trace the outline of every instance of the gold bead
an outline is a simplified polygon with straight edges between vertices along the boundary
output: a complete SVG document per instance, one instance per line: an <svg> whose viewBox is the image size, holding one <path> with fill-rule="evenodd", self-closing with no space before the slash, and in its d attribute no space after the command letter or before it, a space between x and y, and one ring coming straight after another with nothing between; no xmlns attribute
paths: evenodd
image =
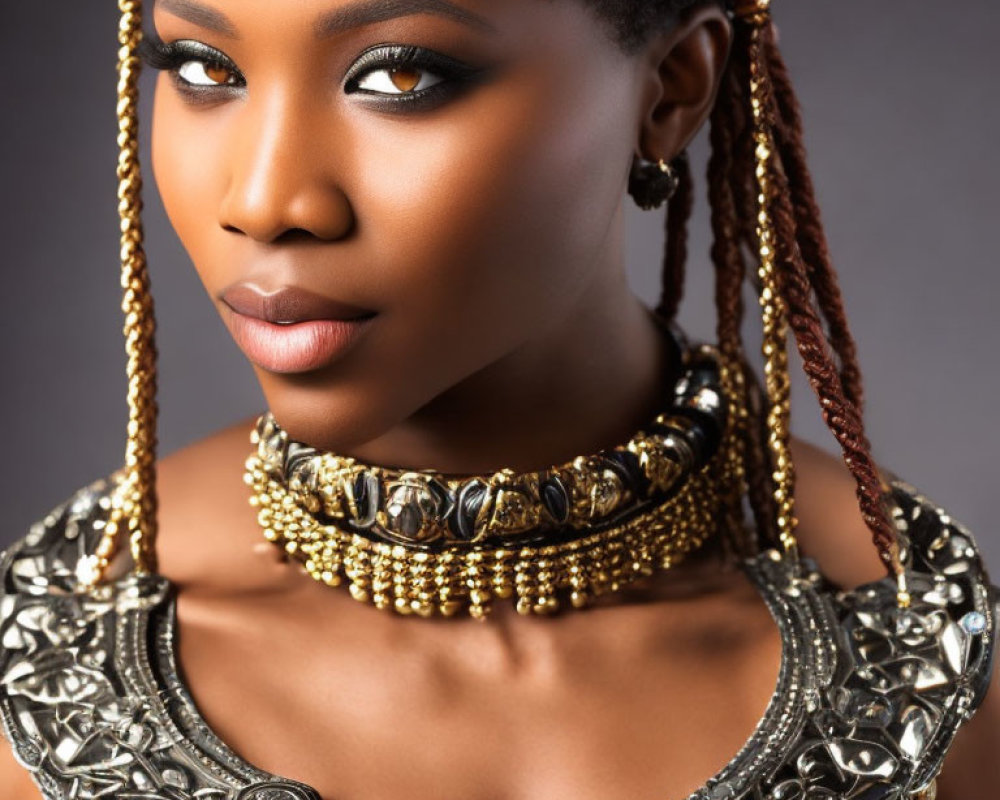
<svg viewBox="0 0 1000 800"><path fill-rule="evenodd" d="M404 615L409 615L413 612L410 604L405 597L397 597L394 603L394 607L397 612Z"/></svg>
<svg viewBox="0 0 1000 800"><path fill-rule="evenodd" d="M429 618L433 616L435 608L433 604L420 602L413 605L413 609L415 613L424 618Z"/></svg>
<svg viewBox="0 0 1000 800"><path fill-rule="evenodd" d="M369 595L366 589L356 583L352 582L349 586L350 593L353 598L361 602L365 602L369 600Z"/></svg>
<svg viewBox="0 0 1000 800"><path fill-rule="evenodd" d="M506 581L498 583L496 581L494 584L493 592L495 596L501 599L510 599L514 593L514 588L512 584Z"/></svg>
<svg viewBox="0 0 1000 800"><path fill-rule="evenodd" d="M459 601L447 601L445 602L439 603L438 607L441 614L446 617L453 617L462 607L462 603Z"/></svg>

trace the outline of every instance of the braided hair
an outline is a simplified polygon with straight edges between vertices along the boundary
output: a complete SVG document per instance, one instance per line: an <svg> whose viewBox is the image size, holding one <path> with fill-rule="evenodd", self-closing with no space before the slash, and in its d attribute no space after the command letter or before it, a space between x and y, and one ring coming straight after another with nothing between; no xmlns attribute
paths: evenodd
<svg viewBox="0 0 1000 800"><path fill-rule="evenodd" d="M716 279L717 334L720 350L735 363L743 364L748 386L758 386L746 363L741 331L744 312L741 288L750 275L747 254L757 250L755 220L757 216L753 124L750 106L751 64L763 64L771 83L769 117L773 133L776 163L773 208L779 288L806 375L818 399L824 421L836 438L855 483L860 510L884 563L899 570L895 531L885 510L883 488L864 429L862 383L855 344L847 322L840 288L831 260L805 152L800 108L770 25L754 40L747 25L734 24L732 48L710 119L710 155L707 174L713 243L710 252ZM686 8L711 2L732 11L732 0L583 0L605 22L624 51L635 52L656 32L668 29ZM683 295L687 246L687 227L693 204L693 180L686 160L677 160L679 185L667 208L661 295L656 312L673 320ZM746 432L748 489L759 538L774 541L774 508L769 477L774 470L765 443L767 433L763 414L751 413L754 420Z"/></svg>

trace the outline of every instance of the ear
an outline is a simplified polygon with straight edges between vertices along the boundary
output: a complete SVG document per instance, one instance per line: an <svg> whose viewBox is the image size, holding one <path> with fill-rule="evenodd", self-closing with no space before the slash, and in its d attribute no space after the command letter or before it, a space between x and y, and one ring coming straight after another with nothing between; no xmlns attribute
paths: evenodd
<svg viewBox="0 0 1000 800"><path fill-rule="evenodd" d="M711 113L728 57L732 39L731 24L723 9L715 3L699 5L682 13L674 26L662 33L655 34L643 48L639 60L641 95L639 126L635 153L654 162L661 158L669 162L684 149Z"/></svg>

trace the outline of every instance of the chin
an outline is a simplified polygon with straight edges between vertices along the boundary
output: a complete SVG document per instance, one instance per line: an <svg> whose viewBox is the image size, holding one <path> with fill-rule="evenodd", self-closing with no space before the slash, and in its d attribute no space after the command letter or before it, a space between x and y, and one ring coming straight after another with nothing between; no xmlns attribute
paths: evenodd
<svg viewBox="0 0 1000 800"><path fill-rule="evenodd" d="M340 453L349 453L364 444L378 438L399 424L414 412L419 405L411 406L401 392L383 384L330 379L329 375L315 374L291 375L262 374L258 374L267 405L279 424L292 439L319 449Z"/></svg>

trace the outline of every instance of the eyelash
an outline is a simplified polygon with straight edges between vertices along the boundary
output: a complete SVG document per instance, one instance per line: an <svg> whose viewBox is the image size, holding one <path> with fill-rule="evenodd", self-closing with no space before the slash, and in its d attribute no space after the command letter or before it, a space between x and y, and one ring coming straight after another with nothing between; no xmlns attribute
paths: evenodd
<svg viewBox="0 0 1000 800"><path fill-rule="evenodd" d="M344 80L344 93L367 96L367 104L386 110L418 110L433 107L468 87L483 71L431 50L414 46L385 44L372 47L363 52L351 66ZM211 103L220 99L220 94L243 90L246 86L246 80L233 61L217 50L194 40L181 40L168 43L147 32L140 44L139 53L144 63L152 69L169 72L178 90L195 103ZM394 94L361 88L359 84L368 75L381 71L389 72L406 68L412 69L439 78L437 82L427 88ZM202 86L187 81L180 74L181 67L192 62L203 64L205 68L223 69L235 75L236 83Z"/></svg>

